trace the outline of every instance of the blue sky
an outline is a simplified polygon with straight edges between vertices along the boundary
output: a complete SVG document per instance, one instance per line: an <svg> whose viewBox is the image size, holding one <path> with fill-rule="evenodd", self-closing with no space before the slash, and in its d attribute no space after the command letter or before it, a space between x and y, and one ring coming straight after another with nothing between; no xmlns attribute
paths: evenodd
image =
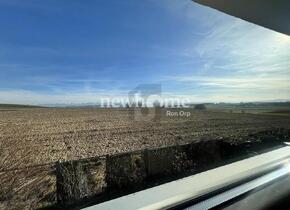
<svg viewBox="0 0 290 210"><path fill-rule="evenodd" d="M0 0L0 103L44 104L63 103L82 103L93 102L99 97L110 95L116 96L125 95L140 84L162 84L162 95L186 97L195 102L233 102L283 100L290 100L290 37L221 13L212 9L198 5L190 0L86 0L51 0L47 1L29 0Z"/></svg>

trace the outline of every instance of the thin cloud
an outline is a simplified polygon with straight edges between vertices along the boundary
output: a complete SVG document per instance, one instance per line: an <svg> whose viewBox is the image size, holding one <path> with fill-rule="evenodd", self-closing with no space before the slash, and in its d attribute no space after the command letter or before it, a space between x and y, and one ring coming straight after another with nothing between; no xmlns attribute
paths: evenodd
<svg viewBox="0 0 290 210"><path fill-rule="evenodd" d="M166 77L167 80L172 81L183 83L193 83L198 84L204 86L229 87L227 88L239 88L239 89L243 88L248 89L253 88L274 89L285 88L290 90L290 78L284 77L258 77L254 78L249 76L247 77L219 77L221 78L216 77L194 76L177 76L173 77Z"/></svg>

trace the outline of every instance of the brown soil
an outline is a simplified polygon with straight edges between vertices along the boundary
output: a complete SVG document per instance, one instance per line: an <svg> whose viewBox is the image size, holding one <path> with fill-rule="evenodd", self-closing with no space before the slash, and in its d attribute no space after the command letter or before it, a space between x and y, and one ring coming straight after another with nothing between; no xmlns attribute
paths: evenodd
<svg viewBox="0 0 290 210"><path fill-rule="evenodd" d="M190 109L182 109L191 113L189 117L176 116L172 117L166 116L167 109L162 109L154 121L136 121L131 118L136 114L133 109L71 109L65 108L53 109L47 108L17 109L13 108L13 110L6 110L0 113L0 169L3 170L40 164L44 164L60 160L71 160L143 149L177 144L181 144L202 139L223 139L234 142L247 141L246 137L250 134L265 130L271 128L290 128L290 116L242 114L207 111L201 111ZM170 109L172 111L180 111L181 109Z"/></svg>

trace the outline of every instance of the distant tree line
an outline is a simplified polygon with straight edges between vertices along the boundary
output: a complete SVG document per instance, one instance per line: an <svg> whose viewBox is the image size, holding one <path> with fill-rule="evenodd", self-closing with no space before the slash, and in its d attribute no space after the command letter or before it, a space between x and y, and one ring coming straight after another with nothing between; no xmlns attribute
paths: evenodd
<svg viewBox="0 0 290 210"><path fill-rule="evenodd" d="M199 110L206 110L206 108L205 104L198 104L194 106L194 109Z"/></svg>

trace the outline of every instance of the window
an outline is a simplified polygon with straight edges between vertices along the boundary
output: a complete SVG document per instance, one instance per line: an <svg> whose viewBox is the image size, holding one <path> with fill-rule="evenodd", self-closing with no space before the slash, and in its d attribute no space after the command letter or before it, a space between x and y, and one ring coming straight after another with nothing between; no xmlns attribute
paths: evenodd
<svg viewBox="0 0 290 210"><path fill-rule="evenodd" d="M132 0L60 1L11 1L5 0L0 2L0 158L0 208L36 208L78 201L102 193L108 186L119 192L132 192L132 188L143 189L153 184L147 180L160 183L221 165L238 158L245 158L262 152L267 149L283 146L290 136L290 37L186 0L136 1ZM81 179L85 184L78 185Z"/></svg>

